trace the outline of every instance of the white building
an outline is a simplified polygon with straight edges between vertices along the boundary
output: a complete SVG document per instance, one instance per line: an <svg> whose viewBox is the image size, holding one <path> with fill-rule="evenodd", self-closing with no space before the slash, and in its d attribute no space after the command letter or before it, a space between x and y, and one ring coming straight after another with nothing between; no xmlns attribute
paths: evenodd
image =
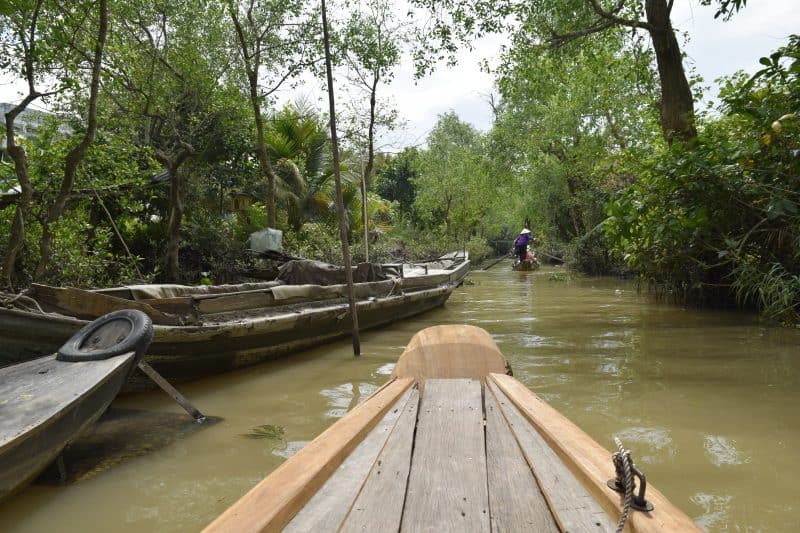
<svg viewBox="0 0 800 533"><path fill-rule="evenodd" d="M16 116L14 127L16 138L29 138L35 136L48 117L53 115L49 112L33 109L29 107ZM8 157L6 153L7 141L4 129L6 113L15 107L15 104L0 102L0 123L3 129L2 142L0 145L0 162L8 162ZM72 129L65 123L61 123L58 128L59 133L66 136L72 133Z"/></svg>

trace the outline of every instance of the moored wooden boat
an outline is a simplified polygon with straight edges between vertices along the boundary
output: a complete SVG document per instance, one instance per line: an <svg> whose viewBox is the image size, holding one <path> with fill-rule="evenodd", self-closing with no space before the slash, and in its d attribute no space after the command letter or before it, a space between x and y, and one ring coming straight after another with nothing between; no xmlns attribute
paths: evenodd
<svg viewBox="0 0 800 533"><path fill-rule="evenodd" d="M256 531L615 531L626 499L606 483L616 477L611 454L509 374L507 362L487 332L472 326L438 326L418 332L401 356L389 382L270 474L208 526L206 532ZM643 498L654 507L649 511L629 511L624 531L698 531L697 525L649 484Z"/></svg>
<svg viewBox="0 0 800 533"><path fill-rule="evenodd" d="M37 286L32 294L43 312L14 309L0 309L0 364L24 360L53 350L91 318L117 309L137 309L149 315L155 324L155 337L145 360L170 382L185 381L247 366L345 336L352 330L344 285L259 284L230 292L215 290L193 292L173 286L167 288L139 287L131 288L130 298L123 297L122 290L97 292ZM464 258L448 268L429 268L428 273L355 284L360 328L367 329L381 326L430 310L443 304L469 271L469 261ZM152 388L152 382L137 370L126 385L125 389Z"/></svg>
<svg viewBox="0 0 800 533"><path fill-rule="evenodd" d="M152 337L152 327L147 316L136 312L122 311L102 318L88 325L73 336L58 353L0 369L0 500L12 494L30 481L56 459L64 448L97 420L106 410L118 393Z"/></svg>

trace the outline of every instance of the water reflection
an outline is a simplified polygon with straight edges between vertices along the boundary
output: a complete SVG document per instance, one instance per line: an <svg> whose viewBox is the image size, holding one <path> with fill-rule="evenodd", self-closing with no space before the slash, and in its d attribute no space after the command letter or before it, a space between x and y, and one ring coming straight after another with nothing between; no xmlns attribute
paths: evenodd
<svg viewBox="0 0 800 533"><path fill-rule="evenodd" d="M724 530L728 529L727 518L733 497L729 495L717 495L698 492L691 497L691 501L703 509L703 514L694 519L698 525L707 531Z"/></svg>
<svg viewBox="0 0 800 533"><path fill-rule="evenodd" d="M379 367L375 370L375 374L379 376L389 376L394 369L396 363L389 363Z"/></svg>
<svg viewBox="0 0 800 533"><path fill-rule="evenodd" d="M311 441L289 441L284 446L277 448L273 449L272 453L276 456L282 458L287 459L291 457Z"/></svg>
<svg viewBox="0 0 800 533"><path fill-rule="evenodd" d="M624 443L625 447L632 450L636 450L636 462L640 465L656 463L664 458L666 453L674 455L673 439L670 435L670 430L662 427L650 427L634 426L625 428L617 432L616 436Z"/></svg>
<svg viewBox="0 0 800 533"><path fill-rule="evenodd" d="M744 453L736 449L735 443L724 436L718 435L706 435L704 439L704 447L710 460L715 466L730 465L741 465L749 462L750 458Z"/></svg>

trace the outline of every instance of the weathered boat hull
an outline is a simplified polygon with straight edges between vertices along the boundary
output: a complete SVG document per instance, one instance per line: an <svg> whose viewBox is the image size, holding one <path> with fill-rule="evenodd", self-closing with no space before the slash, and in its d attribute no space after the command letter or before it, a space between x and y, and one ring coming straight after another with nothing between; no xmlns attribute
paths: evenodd
<svg viewBox="0 0 800 533"><path fill-rule="evenodd" d="M77 362L57 362L53 354L0 370L0 412L0 501L23 487L54 461L64 448L98 419L121 390L135 361L135 354L132 352L101 361Z"/></svg>
<svg viewBox="0 0 800 533"><path fill-rule="evenodd" d="M154 341L145 360L170 381L189 380L249 366L321 344L351 334L352 326L347 301L310 310L254 319L245 323L195 327L156 327ZM444 304L452 292L453 287L443 287L378 300L357 302L359 327L364 330L383 326L431 310ZM134 375L128 389L149 385L148 381Z"/></svg>
<svg viewBox="0 0 800 533"><path fill-rule="evenodd" d="M616 476L610 453L509 374L507 363L488 333L472 326L437 326L419 332L404 351L389 382L276 469L207 527L206 532L249 531L436 531L459 532L522 531L615 531L623 508L622 497L605 483ZM700 531L694 523L649 484L646 496L655 508L628 515L625 531Z"/></svg>
<svg viewBox="0 0 800 533"><path fill-rule="evenodd" d="M155 325L155 336L145 360L170 382L180 382L252 365L296 351L312 347L349 334L352 329L346 300L323 302L313 307L296 306L282 310L264 309L262 316L249 312L238 319L195 326ZM0 309L0 337L12 341L0 347L0 363L8 364L53 351L88 321L57 315L45 315L15 310ZM357 301L360 329L379 327L442 306L455 288L451 283L444 286L393 296ZM152 382L137 369L124 387L126 391L153 387Z"/></svg>

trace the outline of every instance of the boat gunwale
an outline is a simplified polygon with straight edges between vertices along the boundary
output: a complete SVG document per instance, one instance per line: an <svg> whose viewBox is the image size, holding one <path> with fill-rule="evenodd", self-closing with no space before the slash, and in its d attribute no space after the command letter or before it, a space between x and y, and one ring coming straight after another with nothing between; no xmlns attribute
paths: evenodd
<svg viewBox="0 0 800 533"><path fill-rule="evenodd" d="M251 313L258 316L233 319L225 321L209 321L204 324L189 324L185 325L157 324L153 325L155 331L200 331L211 328L217 329L221 325L241 326L245 322L252 324L270 323L282 318L296 316L301 312L294 308L303 306L303 302L294 302L280 307L276 306L248 309L242 312ZM450 283L438 287L427 288L381 297L370 297L358 300L357 305L363 305L372 304L408 298L418 299L422 297L434 296L456 289ZM41 313L22 309L5 309L0 309L0 322L4 313L18 316L22 318L48 319L80 326L88 324L92 320L79 318L54 312ZM309 302L315 304L309 311L327 311L341 308L346 300L342 298ZM256 315L262 309L280 309L280 312L267 315Z"/></svg>
<svg viewBox="0 0 800 533"><path fill-rule="evenodd" d="M20 424L18 428L8 432L10 437L0 444L0 464L4 467L0 475L0 500L4 500L21 490L53 462L64 449L97 421L120 392L133 366L136 356L136 352L129 352L104 360L76 362L57 361L54 354L41 357L0 369L0 374L13 373L12 367L19 369L21 364L36 369L37 364L50 363L48 371L54 368L67 368L63 365L80 365L72 368L84 368L88 365L107 367L88 384L82 388L82 392L58 401L50 416L38 418L31 422ZM62 382L62 390L74 385L74 381ZM24 373L17 378L26 377Z"/></svg>
<svg viewBox="0 0 800 533"><path fill-rule="evenodd" d="M290 306L315 306L347 298L346 285L284 284L275 287L307 287L311 295L276 298L272 287L241 291L194 295L184 295L165 298L133 300L88 290L69 287L52 287L45 285L35 285L44 293L51 293L48 299L53 298L57 301L44 301L40 304L54 311L45 311L47 315L69 317L88 322L92 320L95 313L83 313L79 310L70 312L70 307L64 307L64 301L58 301L62 293L68 302L82 293L105 302L105 312L130 306L138 308L152 317L156 326L189 327L195 325L203 326L203 319L227 313L256 312L263 309L278 310ZM399 289L400 295L415 293L452 284L459 285L468 272L469 260L464 260L454 271L444 271L418 276L354 283L356 290L364 293L358 300L384 299L392 296ZM235 305L236 299L261 295L273 301L243 302ZM212 309L203 310L198 307L211 304L219 306L216 311ZM370 293L382 289L389 292L384 296ZM232 300L234 305L226 309L221 302ZM173 306L183 307L182 311L174 312ZM209 323L222 322L211 319ZM36 316L35 311L26 311ZM314 288L320 293L314 295ZM405 278L410 282L404 284Z"/></svg>
<svg viewBox="0 0 800 533"><path fill-rule="evenodd" d="M0 368L0 378L12 368L22 365L34 366L46 359L52 359L55 363L52 367L48 368L48 372L53 369L57 369L63 365L78 365L84 367L101 363L110 366L101 376L88 387L78 394L59 402L59 407L50 416L42 417L40 413L38 418L29 425L21 428L17 434L6 440L2 441L2 434L0 434L0 453L4 452L6 447L18 436L31 431L41 432L54 423L61 414L82 402L89 396L94 393L106 383L115 377L116 373L121 372L123 367L130 366L136 354L132 351L108 359L97 361L87 361L77 362L56 360L56 354L51 354Z"/></svg>
<svg viewBox="0 0 800 533"><path fill-rule="evenodd" d="M383 417L414 384L414 380L410 378L392 378L361 403L356 406L254 486L203 530L207 532L220 531L280 531L310 499L346 458L364 439ZM316 452L321 458L309 468L301 464L306 455L313 456ZM265 495L274 495L278 488L282 489L279 498L267 498L265 503L256 503ZM247 512L251 501L259 509L257 513ZM339 444L337 448L326 446L332 442Z"/></svg>

